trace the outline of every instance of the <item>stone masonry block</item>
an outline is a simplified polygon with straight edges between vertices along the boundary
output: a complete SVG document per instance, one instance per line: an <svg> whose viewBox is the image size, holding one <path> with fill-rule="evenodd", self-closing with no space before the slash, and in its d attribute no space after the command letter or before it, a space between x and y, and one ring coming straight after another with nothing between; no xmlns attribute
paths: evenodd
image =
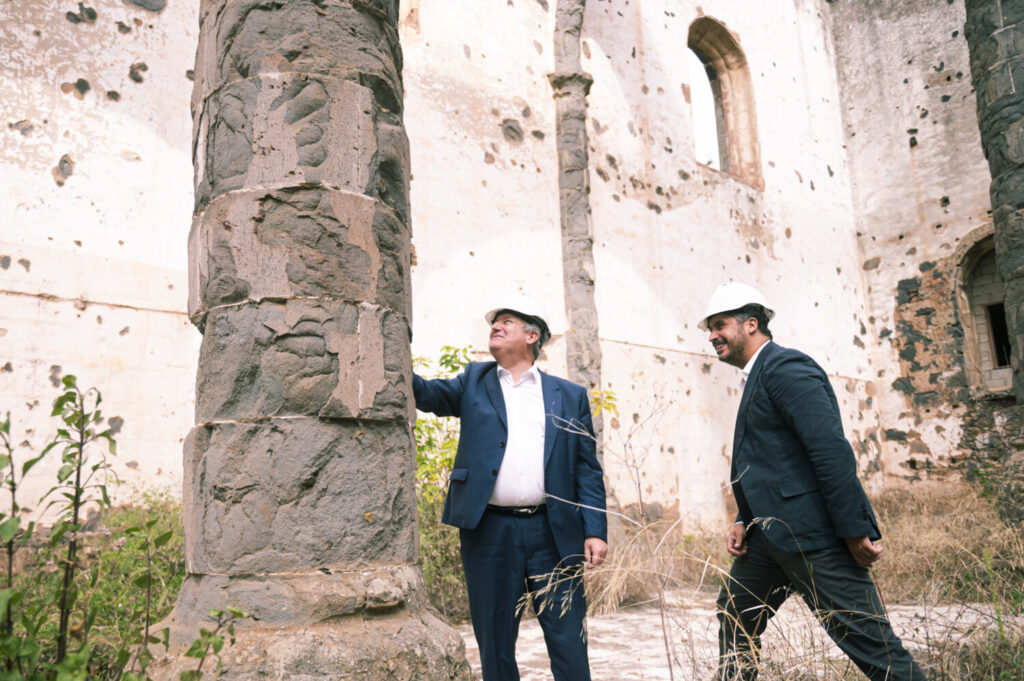
<svg viewBox="0 0 1024 681"><path fill-rule="evenodd" d="M273 188L303 184L321 184L360 193L376 185L377 166L372 162L378 150L374 119L373 94L369 89L351 81L297 74L263 76L229 83L210 96L196 118L196 208L201 208L218 195L240 189Z"/></svg>
<svg viewBox="0 0 1024 681"><path fill-rule="evenodd" d="M218 197L194 221L189 240L190 270L189 314L199 325L208 310L217 306L267 298L324 297L373 303L405 315L409 314L410 229L384 205L365 195L310 187L301 187L269 191L236 192Z"/></svg>
<svg viewBox="0 0 1024 681"><path fill-rule="evenodd" d="M472 681L474 676L465 658L464 645L459 635L426 608L413 613L403 610L392 614L342 617L313 626L260 627L252 625L247 621L238 626L235 642L221 650L216 677L219 681L249 681L279 679L290 681L441 681ZM178 681L181 670L195 670L197 661L193 658L178 658L155 651L157 656L147 669L147 675L155 681ZM199 621L186 622L179 619L171 629L172 646L182 653L187 649L174 643L181 640L190 641L198 635Z"/></svg>
<svg viewBox="0 0 1024 681"><path fill-rule="evenodd" d="M996 178L1004 173L1024 165L1024 106L1015 110L1007 110L1001 118L1001 126L999 130L994 130L987 136L985 151L992 177Z"/></svg>
<svg viewBox="0 0 1024 681"><path fill-rule="evenodd" d="M296 418L244 423L221 423L194 427L185 443L184 517L187 570L193 574L245 575L340 567L348 569L384 564L410 564L416 559L412 435L405 423L329 422L311 418Z"/></svg>
<svg viewBox="0 0 1024 681"><path fill-rule="evenodd" d="M425 603L422 575L412 566L389 566L370 569L333 570L328 568L271 575L190 575L182 584L179 600L182 611L192 613L199 618L206 619L211 608L224 609L229 606L238 608L250 614L258 628L288 624L307 626L330 621L340 617L388 611L404 607L419 608ZM165 622L174 633L177 624L186 626L195 622L173 622ZM187 645L190 641L186 638L179 643Z"/></svg>
<svg viewBox="0 0 1024 681"><path fill-rule="evenodd" d="M1024 22L1024 3L1019 0L1003 0L1000 4L1000 8L1002 15L1002 20L1003 26L1010 26Z"/></svg>
<svg viewBox="0 0 1024 681"><path fill-rule="evenodd" d="M990 189L991 202L994 210L1005 209L1018 209L1024 207L1024 165L1013 170L994 177Z"/></svg>
<svg viewBox="0 0 1024 681"><path fill-rule="evenodd" d="M1013 354L1019 363L1014 363L1014 368L1019 370L1024 369L1024 278L1019 278L1007 282L1004 303L1007 327L1014 349Z"/></svg>
<svg viewBox="0 0 1024 681"><path fill-rule="evenodd" d="M1011 96L1016 92L1009 63L1004 62L983 73L977 74L974 79L978 101L979 123L984 135L986 118L991 115L990 110L997 108L1000 99Z"/></svg>
<svg viewBox="0 0 1024 681"><path fill-rule="evenodd" d="M1007 60L1013 59L1024 53L1024 23L1016 26L1011 26L991 34L972 46L970 50L970 65L972 76L980 77L989 69Z"/></svg>
<svg viewBox="0 0 1024 681"><path fill-rule="evenodd" d="M403 94L401 79L402 62L396 25L398 10L396 0L361 0L324 2L320 0L217 0L203 3L200 11L203 18L195 69L197 86L193 95L193 114L200 110L202 98L235 81L279 73L307 73L357 82L371 88L380 107L401 113ZM383 15L391 22L378 20Z"/></svg>
<svg viewBox="0 0 1024 681"><path fill-rule="evenodd" d="M965 0L966 9L965 36L971 44L978 42L1000 28L1003 24L998 3L991 0Z"/></svg>
<svg viewBox="0 0 1024 681"><path fill-rule="evenodd" d="M998 266L1002 281L1018 278L1024 278L1024 209L1015 210L1004 206L994 211L993 219L995 223L1000 225L1000 229L995 231L996 253Z"/></svg>
<svg viewBox="0 0 1024 681"><path fill-rule="evenodd" d="M340 301L293 299L286 301L217 308L208 315L199 361L196 413L198 423L236 419L251 419L280 416L316 416L329 419L405 420L414 418L414 404L407 376L411 376L408 324L405 317L377 306Z"/></svg>
<svg viewBox="0 0 1024 681"><path fill-rule="evenodd" d="M982 134L984 144L992 144L987 138L1001 134L1005 128L1020 118L1024 105L1024 90L1017 85L1024 77L1024 52L1015 59L1001 63L984 77L975 81L978 92L984 96L978 102L984 102L985 108L979 107L979 128Z"/></svg>

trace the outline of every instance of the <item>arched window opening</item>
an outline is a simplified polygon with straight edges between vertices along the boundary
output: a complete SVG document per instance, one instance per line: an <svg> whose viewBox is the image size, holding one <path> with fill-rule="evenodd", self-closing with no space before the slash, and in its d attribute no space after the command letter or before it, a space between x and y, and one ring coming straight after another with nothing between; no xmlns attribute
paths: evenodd
<svg viewBox="0 0 1024 681"><path fill-rule="evenodd" d="M758 188L763 188L759 145L751 76L744 53L735 39L723 25L707 17L700 17L691 24L688 37L688 46L702 64L711 90L715 120L714 132L718 147L719 169L732 175ZM705 139L695 141L698 161L702 162L707 154L709 130L697 127L700 123L695 123L695 139L702 135ZM691 83L691 102L697 118L698 107L694 102L695 83ZM691 75L691 81L701 80ZM691 68L690 73L694 74L697 69Z"/></svg>
<svg viewBox="0 0 1024 681"><path fill-rule="evenodd" d="M981 240L970 250L961 263L961 320L965 328L965 367L972 386L988 391L1000 391L1009 389L1012 385L1012 370L1010 366L1010 343L1005 314L1003 284L999 276L996 264L993 238L990 236Z"/></svg>
<svg viewBox="0 0 1024 681"><path fill-rule="evenodd" d="M687 62L690 86L690 99L696 161L717 170L727 171L727 159L722 159L722 151L725 147L725 131L721 105L721 97L715 93L716 78L713 70L708 70L704 63L696 53L687 49Z"/></svg>

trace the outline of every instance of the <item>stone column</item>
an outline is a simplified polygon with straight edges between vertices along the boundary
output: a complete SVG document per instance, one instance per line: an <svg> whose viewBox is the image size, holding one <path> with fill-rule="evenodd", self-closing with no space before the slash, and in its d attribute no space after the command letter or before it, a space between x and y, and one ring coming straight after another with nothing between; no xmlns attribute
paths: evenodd
<svg viewBox="0 0 1024 681"><path fill-rule="evenodd" d="M568 379L585 386L592 391L601 389L601 351L598 330L598 318L594 294L595 270L590 202L588 139L586 129L587 95L594 78L582 70L580 59L580 41L586 0L557 0L554 39L555 70L549 77L556 105L556 140L559 164L559 189L563 260L563 279L568 328L566 336ZM600 443L601 423L599 413L595 418L595 427Z"/></svg>
<svg viewBox="0 0 1024 681"><path fill-rule="evenodd" d="M236 607L252 615L238 625L238 642L221 653L227 679L469 679L460 637L428 611L417 558L411 392L408 179L408 145L402 119L401 55L396 25L399 0L203 0L193 102L196 203L190 237L190 317L203 333L197 380L196 423L184 446L184 512L187 576L170 619L172 652L180 655L215 608ZM173 655L158 662L156 678L171 678L197 661Z"/></svg>
<svg viewBox="0 0 1024 681"><path fill-rule="evenodd" d="M995 235L995 250L998 267L1005 286L1004 304L1010 340L1014 390L1017 403L1024 404L1024 0L966 0L965 35L969 49L972 79L975 86L979 124L983 146L992 177L990 189Z"/></svg>

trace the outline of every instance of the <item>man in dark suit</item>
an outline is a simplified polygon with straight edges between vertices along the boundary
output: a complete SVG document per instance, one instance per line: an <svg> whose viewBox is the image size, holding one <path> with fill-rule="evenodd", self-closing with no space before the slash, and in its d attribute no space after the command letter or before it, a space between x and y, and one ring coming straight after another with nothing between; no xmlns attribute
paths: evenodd
<svg viewBox="0 0 1024 681"><path fill-rule="evenodd" d="M742 370L743 393L735 425L731 479L739 514L727 537L727 549L736 558L718 600L720 628L720 681L752 681L757 675L760 636L771 617L793 589L801 595L833 640L872 681L924 680L922 672L892 630L868 569L883 553L877 521L858 478L854 454L843 433L838 404L825 371L806 354L774 344L767 322L774 316L759 291L739 283L727 283L715 290L699 327L706 331L719 359Z"/></svg>
<svg viewBox="0 0 1024 681"><path fill-rule="evenodd" d="M484 681L518 681L515 651L523 594L528 593L540 621L556 681L588 681L590 677L584 626L586 606L582 586L582 565L598 566L607 551L604 477L596 453L589 402L585 388L539 371L534 363L549 333L545 316L533 301L521 296L484 315L491 327L489 349L495 362L471 363L454 379L427 380L415 375L413 385L417 408L434 414L460 417L460 437L441 520L459 528L472 622L481 655Z"/></svg>

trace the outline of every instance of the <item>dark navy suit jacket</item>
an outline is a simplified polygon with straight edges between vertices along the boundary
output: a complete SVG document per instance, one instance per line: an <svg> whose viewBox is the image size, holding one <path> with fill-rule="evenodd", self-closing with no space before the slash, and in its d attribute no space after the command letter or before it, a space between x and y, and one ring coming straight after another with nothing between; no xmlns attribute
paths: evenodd
<svg viewBox="0 0 1024 681"><path fill-rule="evenodd" d="M547 499L547 517L562 560L574 562L582 555L585 538L593 536L606 540L605 491L602 469L597 459L589 402L584 387L540 372L545 412L544 482ZM507 414L497 374L497 363L470 363L456 378L427 380L415 375L413 385L417 409L441 416L460 417L460 437L442 518L445 523L468 530L477 527L491 495L504 454L507 437Z"/></svg>
<svg viewBox="0 0 1024 681"><path fill-rule="evenodd" d="M873 540L881 537L871 505L857 476L855 455L843 432L838 403L825 371L812 359L803 353L768 342L757 358L748 378L736 420L732 461L732 484L742 520L749 524L755 518L772 519L758 522L770 542L787 551L807 551L834 546L843 538L869 536Z"/></svg>

